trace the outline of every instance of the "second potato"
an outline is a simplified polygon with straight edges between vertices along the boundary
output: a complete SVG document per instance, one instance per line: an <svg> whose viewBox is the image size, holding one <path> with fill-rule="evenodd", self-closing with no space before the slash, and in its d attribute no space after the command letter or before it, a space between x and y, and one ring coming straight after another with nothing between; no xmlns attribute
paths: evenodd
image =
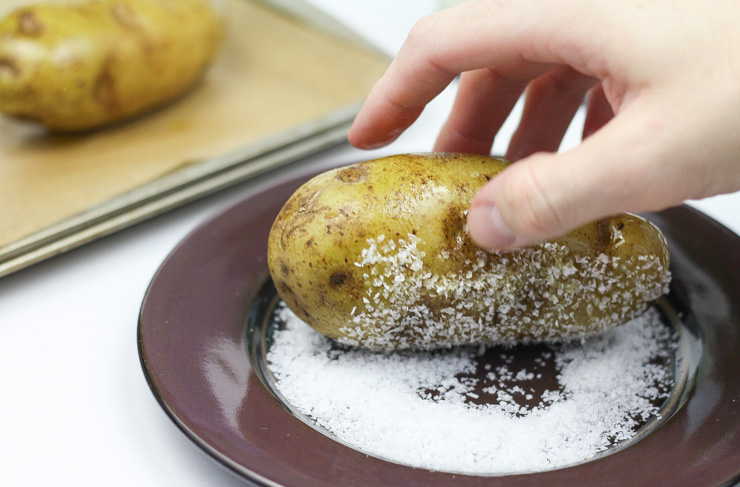
<svg viewBox="0 0 740 487"><path fill-rule="evenodd" d="M222 21L210 0L88 0L80 2L33 4L14 10L0 22L0 110L12 116L38 122L55 131L66 132L92 129L145 113L181 95L199 79L218 53L223 33Z"/></svg>

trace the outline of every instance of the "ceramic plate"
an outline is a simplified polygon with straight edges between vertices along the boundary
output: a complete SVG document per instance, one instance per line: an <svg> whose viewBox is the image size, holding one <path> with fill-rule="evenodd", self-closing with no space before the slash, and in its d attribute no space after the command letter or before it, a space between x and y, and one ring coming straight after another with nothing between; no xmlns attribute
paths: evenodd
<svg viewBox="0 0 740 487"><path fill-rule="evenodd" d="M293 191L312 174L308 170L301 174L276 173L268 182L246 194L242 201L200 226L171 253L153 279L142 305L139 326L139 351L145 375L159 403L182 431L206 452L254 485L290 487L341 486L497 486L542 485L552 486L661 485L693 487L731 486L740 483L740 237L711 219L686 205L647 216L664 231L671 250L673 281L670 294L660 307L682 332L683 356L676 362L677 385L662 411L665 417L650 424L634 440L588 462L548 472L492 477L433 472L396 464L356 451L307 424L275 391L264 361L264 340L275 299L270 290L266 256L267 237L274 218Z"/></svg>

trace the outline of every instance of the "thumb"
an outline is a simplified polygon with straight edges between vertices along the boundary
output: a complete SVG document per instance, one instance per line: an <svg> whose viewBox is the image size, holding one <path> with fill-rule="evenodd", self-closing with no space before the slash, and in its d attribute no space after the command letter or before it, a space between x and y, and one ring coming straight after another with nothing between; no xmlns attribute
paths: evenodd
<svg viewBox="0 0 740 487"><path fill-rule="evenodd" d="M563 154L538 153L514 163L484 186L473 200L468 216L468 228L475 243L483 248L506 250L559 236L574 228L602 217L625 211L636 212L658 210L680 202L687 189L680 191L680 179L665 178L669 155L660 151L661 147L678 148L666 141L665 124L653 114L648 116L633 105L573 150Z"/></svg>

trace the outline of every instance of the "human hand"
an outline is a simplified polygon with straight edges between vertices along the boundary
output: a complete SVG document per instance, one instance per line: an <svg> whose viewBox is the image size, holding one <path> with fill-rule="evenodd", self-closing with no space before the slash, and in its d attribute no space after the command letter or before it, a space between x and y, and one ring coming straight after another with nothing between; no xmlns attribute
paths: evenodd
<svg viewBox="0 0 740 487"><path fill-rule="evenodd" d="M456 101L433 150L489 154L495 135L522 93L527 95L522 117L508 149L507 158L518 161L485 186L474 199L467 219L471 236L483 248L508 249L554 237L591 220L622 211L655 211L692 199L740 190L740 28L740 1L661 0L639 1L472 0L422 19L412 30L393 63L371 92L349 132L350 143L361 148L374 148L390 143L417 119L425 105L462 72ZM583 143L563 155L554 153L585 94L588 100Z"/></svg>

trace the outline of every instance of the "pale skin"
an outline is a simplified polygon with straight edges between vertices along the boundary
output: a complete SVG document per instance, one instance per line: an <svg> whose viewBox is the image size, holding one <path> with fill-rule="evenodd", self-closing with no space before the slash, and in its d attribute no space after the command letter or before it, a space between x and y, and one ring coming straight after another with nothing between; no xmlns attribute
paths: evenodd
<svg viewBox="0 0 740 487"><path fill-rule="evenodd" d="M740 2L729 0L632 0L473 0L429 16L418 22L384 76L376 83L349 132L350 143L370 150L390 143L417 119L426 104L462 73L453 109L437 138L434 150L488 154L498 130L523 92L526 100L520 124L511 140L506 157L516 162L482 189L474 199L468 217L470 235L479 246L491 249L511 249L557 236L584 223L620 212L657 211L689 200L740 190ZM583 142L575 149L558 155L555 151L584 97L588 100Z"/></svg>

